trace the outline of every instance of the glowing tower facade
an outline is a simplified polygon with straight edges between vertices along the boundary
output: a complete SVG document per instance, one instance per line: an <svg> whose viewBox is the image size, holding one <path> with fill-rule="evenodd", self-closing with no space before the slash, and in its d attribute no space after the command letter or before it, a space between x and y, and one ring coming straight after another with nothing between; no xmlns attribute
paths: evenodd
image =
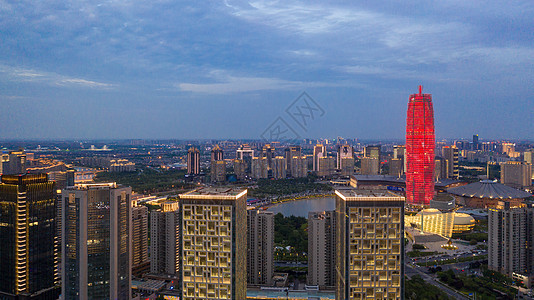
<svg viewBox="0 0 534 300"><path fill-rule="evenodd" d="M406 157L407 161L406 184L406 193L407 203L417 205L428 205L434 194L434 183L433 179L434 169L435 145L434 117L433 112L432 98L431 94L422 94L422 86L419 86L419 93L410 95L407 115L406 138Z"/></svg>

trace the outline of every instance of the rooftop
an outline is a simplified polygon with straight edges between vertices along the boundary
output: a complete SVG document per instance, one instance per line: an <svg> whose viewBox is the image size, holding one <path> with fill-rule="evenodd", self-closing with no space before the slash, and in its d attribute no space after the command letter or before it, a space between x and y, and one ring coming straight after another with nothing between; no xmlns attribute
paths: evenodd
<svg viewBox="0 0 534 300"><path fill-rule="evenodd" d="M521 190L515 189L511 187L501 184L495 181L487 180L482 181L473 183L463 186L448 189L447 192L456 195L465 197L469 197L497 199L516 199L527 198L533 195Z"/></svg>
<svg viewBox="0 0 534 300"><path fill-rule="evenodd" d="M116 182L110 182L108 183L101 183L81 184L77 184L74 186L70 186L65 189L67 190L79 190L98 189L102 189L106 188L113 189L120 187Z"/></svg>
<svg viewBox="0 0 534 300"><path fill-rule="evenodd" d="M335 191L336 195L337 195L342 199L346 201L367 201L371 200L390 201L403 201L406 199L402 196L386 190L370 190L348 189L340 189Z"/></svg>
<svg viewBox="0 0 534 300"><path fill-rule="evenodd" d="M230 200L234 200L246 195L247 191L246 189L231 188L225 187L201 187L203 188L198 188L189 192L179 195L180 199L209 199Z"/></svg>

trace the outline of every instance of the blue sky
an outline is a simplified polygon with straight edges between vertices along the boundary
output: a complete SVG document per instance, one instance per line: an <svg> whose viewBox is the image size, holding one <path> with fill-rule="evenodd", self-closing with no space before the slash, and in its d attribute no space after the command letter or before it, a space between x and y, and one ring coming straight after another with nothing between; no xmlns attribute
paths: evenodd
<svg viewBox="0 0 534 300"><path fill-rule="evenodd" d="M72 138L257 138L278 117L289 119L284 110L305 90L325 111L325 115L310 122L305 129L288 122L303 137L403 138L408 97L422 83L425 92L433 94L437 137L468 137L477 132L483 138L534 138L534 2L466 1L412 1L408 4L397 1L352 3L348 1L122 1L0 1L0 139Z"/></svg>

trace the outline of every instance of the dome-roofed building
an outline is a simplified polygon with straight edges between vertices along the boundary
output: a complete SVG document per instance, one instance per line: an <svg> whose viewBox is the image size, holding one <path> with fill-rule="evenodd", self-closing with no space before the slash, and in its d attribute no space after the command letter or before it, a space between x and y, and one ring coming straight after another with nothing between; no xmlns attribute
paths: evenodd
<svg viewBox="0 0 534 300"><path fill-rule="evenodd" d="M475 224L476 223L474 218L468 214L462 213L456 213L455 211L454 216L454 222L452 234L459 233L461 233L470 231L474 228Z"/></svg>
<svg viewBox="0 0 534 300"><path fill-rule="evenodd" d="M448 189L447 192L454 195L459 196L458 204L464 205L464 206L477 208L494 207L498 204L498 201L507 200L513 205L519 205L523 199L533 196L531 194L521 190L515 189L505 185L501 184L496 181L486 180L483 181L477 182L462 186Z"/></svg>
<svg viewBox="0 0 534 300"><path fill-rule="evenodd" d="M413 216L405 216L405 226L415 227L423 232L437 234L449 238L451 237L453 233L460 233L472 230L475 224L474 218L467 214L462 213L450 212L442 213L440 210L432 208L422 210Z"/></svg>

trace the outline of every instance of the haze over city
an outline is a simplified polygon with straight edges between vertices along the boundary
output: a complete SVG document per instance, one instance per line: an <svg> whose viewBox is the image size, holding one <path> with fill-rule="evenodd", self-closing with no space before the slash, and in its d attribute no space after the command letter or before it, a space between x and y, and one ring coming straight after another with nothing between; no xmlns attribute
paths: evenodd
<svg viewBox="0 0 534 300"><path fill-rule="evenodd" d="M534 7L531 1L518 1L513 4L494 2L479 4L460 1L445 1L429 6L427 2L350 4L340 1L319 2L283 1L227 1L209 2L161 1L142 2L126 1L66 2L62 1L20 2L0 1L0 120L0 139L139 138L257 138L279 116L287 116L284 110L305 90L325 111L324 116L299 130L302 137L333 137L337 136L380 139L404 139L407 99L422 83L425 92L433 94L437 138L469 137L475 132L488 139L532 139L534 60Z"/></svg>

